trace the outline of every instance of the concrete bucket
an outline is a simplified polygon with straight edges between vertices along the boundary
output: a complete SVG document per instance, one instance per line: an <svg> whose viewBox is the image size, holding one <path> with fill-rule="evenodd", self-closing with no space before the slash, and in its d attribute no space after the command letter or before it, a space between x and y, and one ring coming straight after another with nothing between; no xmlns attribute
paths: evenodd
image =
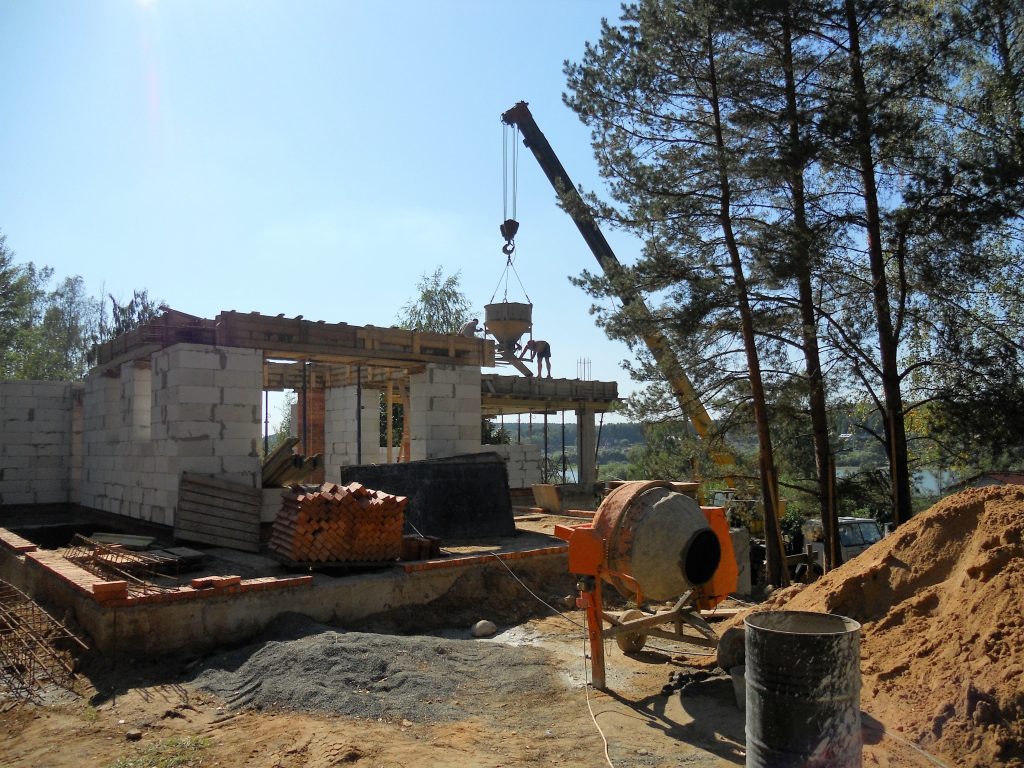
<svg viewBox="0 0 1024 768"><path fill-rule="evenodd" d="M502 302L485 305L485 331L496 339L499 352L513 353L520 338L532 328L532 304L511 302Z"/></svg>

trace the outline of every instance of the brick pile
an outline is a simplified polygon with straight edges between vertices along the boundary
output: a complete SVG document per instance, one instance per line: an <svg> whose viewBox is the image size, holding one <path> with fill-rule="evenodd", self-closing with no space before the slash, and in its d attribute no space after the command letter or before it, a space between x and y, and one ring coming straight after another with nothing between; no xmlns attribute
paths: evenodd
<svg viewBox="0 0 1024 768"><path fill-rule="evenodd" d="M343 486L327 483L311 490L295 484L283 497L281 510L274 523L269 547L281 560L293 563L341 564L381 562L398 560L402 556L404 516L407 498L369 489L358 483Z"/></svg>

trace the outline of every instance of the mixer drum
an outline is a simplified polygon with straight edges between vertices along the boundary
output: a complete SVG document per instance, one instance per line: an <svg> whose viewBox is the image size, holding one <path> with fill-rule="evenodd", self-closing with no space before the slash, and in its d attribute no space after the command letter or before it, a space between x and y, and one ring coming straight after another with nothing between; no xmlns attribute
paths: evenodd
<svg viewBox="0 0 1024 768"><path fill-rule="evenodd" d="M668 483L652 481L626 483L614 489L604 501L595 516L593 526L606 542L608 549L607 562L610 569L635 578L646 600L667 600L679 597L687 591L710 581L718 568L722 553L721 544L696 501L689 497L671 490ZM631 583L611 575L608 580L623 596L632 597L636 593Z"/></svg>

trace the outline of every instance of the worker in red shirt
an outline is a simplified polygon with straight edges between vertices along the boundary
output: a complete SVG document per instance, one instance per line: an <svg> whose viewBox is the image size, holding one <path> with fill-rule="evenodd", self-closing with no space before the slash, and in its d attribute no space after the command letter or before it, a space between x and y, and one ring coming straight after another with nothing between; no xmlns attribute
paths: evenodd
<svg viewBox="0 0 1024 768"><path fill-rule="evenodd" d="M524 359L527 353L531 354L530 360L536 359L537 363L537 376L542 378L542 366L546 361L548 375L548 379L552 377L550 360L551 356L551 349L550 345L547 341L530 339L525 346L519 359Z"/></svg>

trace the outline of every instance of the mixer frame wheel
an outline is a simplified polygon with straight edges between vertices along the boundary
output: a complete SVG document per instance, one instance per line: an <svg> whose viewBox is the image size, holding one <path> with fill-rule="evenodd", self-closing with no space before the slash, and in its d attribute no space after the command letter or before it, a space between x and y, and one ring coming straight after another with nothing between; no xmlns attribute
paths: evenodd
<svg viewBox="0 0 1024 768"><path fill-rule="evenodd" d="M615 639L618 646L624 653L636 653L642 650L647 641L647 634L643 632L629 632L616 635ZM624 623L644 618L648 615L637 609L631 609L624 612L619 618L620 622Z"/></svg>

